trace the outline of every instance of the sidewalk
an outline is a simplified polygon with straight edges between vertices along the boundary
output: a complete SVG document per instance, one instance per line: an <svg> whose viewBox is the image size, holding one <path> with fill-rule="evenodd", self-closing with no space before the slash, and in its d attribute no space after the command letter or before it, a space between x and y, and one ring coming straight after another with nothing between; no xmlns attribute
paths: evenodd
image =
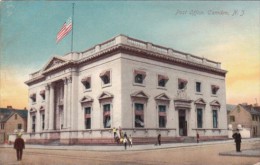
<svg viewBox="0 0 260 165"><path fill-rule="evenodd" d="M58 150L70 150L91 151L98 151L102 152L107 151L113 152L114 151L121 151L125 150L123 144L115 145L66 145L60 146L62 145L34 145L28 144L27 143L26 148L33 149L37 149ZM160 146L152 144L140 145L133 145L133 147L128 147L127 145L127 150L130 151L154 150L172 148L193 147L198 147L208 145L212 145L228 143L234 143L234 140L224 140L222 141L211 141L196 143L168 143L160 145ZM249 155L256 156L260 156L260 149L258 150L244 150L243 149L241 153L236 153L234 150L229 152L221 153L220 154L220 155L231 156L251 156ZM260 138L254 138L250 139L243 139L242 143L245 142L257 142L257 140L260 144ZM0 148L11 148L14 146L6 144L2 144L4 145L0 145Z"/></svg>

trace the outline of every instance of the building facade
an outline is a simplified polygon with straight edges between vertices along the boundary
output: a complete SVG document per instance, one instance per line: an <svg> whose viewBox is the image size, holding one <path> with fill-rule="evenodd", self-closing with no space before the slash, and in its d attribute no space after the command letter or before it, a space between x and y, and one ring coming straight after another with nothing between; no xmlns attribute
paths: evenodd
<svg viewBox="0 0 260 165"><path fill-rule="evenodd" d="M195 137L197 131L204 138L222 138L227 137L227 123L225 79L226 71L221 68L220 63L146 42L123 35L119 35L107 41L97 45L83 52L73 52L60 57L52 57L42 69L30 75L30 79L25 82L29 87L29 104L30 110L28 120L28 132L30 132L30 140L45 143L52 140L57 140L61 143L90 143L111 141L113 136L112 127L122 128L124 132L132 135L135 141L148 141L153 139L160 133L164 141L172 141L181 137Z"/></svg>
<svg viewBox="0 0 260 165"><path fill-rule="evenodd" d="M245 104L239 104L228 113L228 119L229 117L228 124L231 124L233 129L235 129L239 126L237 125L240 125L242 130L243 129L249 130L250 137L260 137L260 112L259 107L251 105Z"/></svg>
<svg viewBox="0 0 260 165"><path fill-rule="evenodd" d="M13 134L15 132L26 132L27 130L27 110L24 110L12 109L12 107L9 107L5 108L0 108L0 143L8 142L9 138L9 134Z"/></svg>

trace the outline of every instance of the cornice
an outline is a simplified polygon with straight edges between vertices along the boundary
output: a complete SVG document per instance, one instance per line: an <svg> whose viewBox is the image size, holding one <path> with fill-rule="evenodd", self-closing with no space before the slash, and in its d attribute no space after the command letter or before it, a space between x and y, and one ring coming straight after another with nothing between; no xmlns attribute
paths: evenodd
<svg viewBox="0 0 260 165"><path fill-rule="evenodd" d="M29 80L24 83L28 85L29 85L39 81L45 78L45 74L46 75L55 71L64 69L65 68L69 66L72 67L84 64L85 63L91 62L96 60L102 57L104 58L108 55L112 55L118 52L122 52L126 54L143 58L148 59L159 61L165 63L172 64L186 68L192 69L217 75L225 77L227 71L225 70L194 62L182 59L172 56L149 50L147 50L140 48L120 43L113 46L107 48L84 58L74 61L71 60L60 65L55 66L46 70L42 71L40 76L39 74L39 76Z"/></svg>
<svg viewBox="0 0 260 165"><path fill-rule="evenodd" d="M160 61L166 63L174 64L180 66L188 68L211 73L219 75L225 77L225 76L227 72L226 70L220 69L213 67L201 64L200 64L190 61L185 60L167 55L139 48L123 44L118 44L116 45L111 47L87 57L84 58L76 62L78 64L82 64L86 62L88 62L104 55L110 54L117 51L127 53L127 54L144 58L149 59Z"/></svg>

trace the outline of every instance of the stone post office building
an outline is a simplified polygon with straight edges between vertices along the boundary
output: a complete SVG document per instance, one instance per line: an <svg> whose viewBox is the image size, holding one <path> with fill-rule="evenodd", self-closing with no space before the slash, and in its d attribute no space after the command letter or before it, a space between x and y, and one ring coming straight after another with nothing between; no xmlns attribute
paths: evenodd
<svg viewBox="0 0 260 165"><path fill-rule="evenodd" d="M52 57L45 66L30 75L30 79L25 82L29 87L29 107L28 122L29 142L47 143L55 140L64 144L105 143L113 142L113 127L119 128L131 135L136 142L151 142L160 133L163 141L172 141L186 137L195 137L197 131L201 138L214 139L227 137L227 122L225 78L227 71L223 70L220 63L168 48L122 35L119 35L111 39L88 49L83 52L74 52L61 56Z"/></svg>

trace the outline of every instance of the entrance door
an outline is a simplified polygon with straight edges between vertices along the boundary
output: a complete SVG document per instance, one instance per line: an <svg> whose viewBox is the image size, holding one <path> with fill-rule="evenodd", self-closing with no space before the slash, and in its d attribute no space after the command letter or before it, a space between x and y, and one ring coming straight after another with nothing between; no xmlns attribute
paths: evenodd
<svg viewBox="0 0 260 165"><path fill-rule="evenodd" d="M182 136L187 136L187 126L186 115L186 111L184 110L179 110L179 135Z"/></svg>

